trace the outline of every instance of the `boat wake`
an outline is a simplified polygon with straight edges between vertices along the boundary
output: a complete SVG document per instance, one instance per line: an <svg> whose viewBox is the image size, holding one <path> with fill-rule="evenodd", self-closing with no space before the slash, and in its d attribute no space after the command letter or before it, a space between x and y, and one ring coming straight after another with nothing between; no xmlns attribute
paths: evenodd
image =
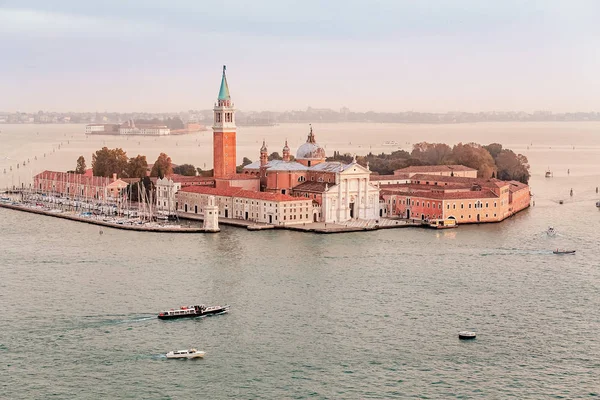
<svg viewBox="0 0 600 400"><path fill-rule="evenodd" d="M91 322L88 324L84 324L88 327L95 327L115 325L120 325L127 324L136 323L153 320L157 317L151 316L146 315L144 316L135 317L123 319L108 319ZM97 318L100 316L86 316L86 318Z"/></svg>

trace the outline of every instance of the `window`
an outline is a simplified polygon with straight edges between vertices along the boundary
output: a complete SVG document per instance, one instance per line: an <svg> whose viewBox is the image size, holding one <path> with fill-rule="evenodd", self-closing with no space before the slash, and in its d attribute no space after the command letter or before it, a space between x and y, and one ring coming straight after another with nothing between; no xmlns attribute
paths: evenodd
<svg viewBox="0 0 600 400"><path fill-rule="evenodd" d="M464 209L464 205L465 204L461 203L461 209Z"/></svg>
<svg viewBox="0 0 600 400"><path fill-rule="evenodd" d="M487 202L484 204L486 204L485 207L488 208L489 206Z"/></svg>
<svg viewBox="0 0 600 400"><path fill-rule="evenodd" d="M468 206L468 208L471 208L471 203L469 203Z"/></svg>
<svg viewBox="0 0 600 400"><path fill-rule="evenodd" d="M450 204L447 204L447 208L449 211L450 207Z"/></svg>

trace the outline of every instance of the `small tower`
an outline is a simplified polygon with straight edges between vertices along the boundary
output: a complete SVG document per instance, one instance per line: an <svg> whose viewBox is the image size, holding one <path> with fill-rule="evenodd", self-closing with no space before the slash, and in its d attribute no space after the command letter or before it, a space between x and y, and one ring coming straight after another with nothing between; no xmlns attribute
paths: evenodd
<svg viewBox="0 0 600 400"><path fill-rule="evenodd" d="M219 209L215 202L215 196L208 196L208 204L204 208L204 214L203 227L204 231L209 232L218 232L220 231L218 223Z"/></svg>
<svg viewBox="0 0 600 400"><path fill-rule="evenodd" d="M288 162L290 161L290 148L288 147L288 143L286 139L282 152L283 156L282 157L283 161Z"/></svg>
<svg viewBox="0 0 600 400"><path fill-rule="evenodd" d="M268 162L268 151L264 139L263 142L262 146L260 150L260 163L261 167L266 165Z"/></svg>
<svg viewBox="0 0 600 400"><path fill-rule="evenodd" d="M259 172L260 186L260 190L263 191L265 190L267 183L267 173L268 155L268 151L264 139L262 146L260 150L260 167Z"/></svg>

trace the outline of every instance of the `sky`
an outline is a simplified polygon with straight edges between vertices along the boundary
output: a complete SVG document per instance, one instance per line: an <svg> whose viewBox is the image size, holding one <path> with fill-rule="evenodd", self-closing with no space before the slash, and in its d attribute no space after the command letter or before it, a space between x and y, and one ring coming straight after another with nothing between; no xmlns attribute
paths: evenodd
<svg viewBox="0 0 600 400"><path fill-rule="evenodd" d="M436 0L405 1L401 0L253 0L202 1L192 0L112 0L92 1L70 0L0 0L0 111L74 111L169 112L211 108L218 94L222 65L226 63L229 86L237 108L247 111L304 109L310 107L382 112L513 111L600 111L600 1L592 0Z"/></svg>

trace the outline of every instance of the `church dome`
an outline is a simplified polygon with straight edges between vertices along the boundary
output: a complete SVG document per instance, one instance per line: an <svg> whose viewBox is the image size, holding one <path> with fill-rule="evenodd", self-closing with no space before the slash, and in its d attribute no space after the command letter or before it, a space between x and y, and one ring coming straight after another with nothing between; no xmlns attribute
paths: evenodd
<svg viewBox="0 0 600 400"><path fill-rule="evenodd" d="M297 151L296 156L297 159L322 159L326 158L325 150L316 143L311 143L307 142L300 146Z"/></svg>
<svg viewBox="0 0 600 400"><path fill-rule="evenodd" d="M325 159L326 157L325 150L320 146L316 143L314 135L311 126L309 135L306 142L298 148L296 155L296 159Z"/></svg>

